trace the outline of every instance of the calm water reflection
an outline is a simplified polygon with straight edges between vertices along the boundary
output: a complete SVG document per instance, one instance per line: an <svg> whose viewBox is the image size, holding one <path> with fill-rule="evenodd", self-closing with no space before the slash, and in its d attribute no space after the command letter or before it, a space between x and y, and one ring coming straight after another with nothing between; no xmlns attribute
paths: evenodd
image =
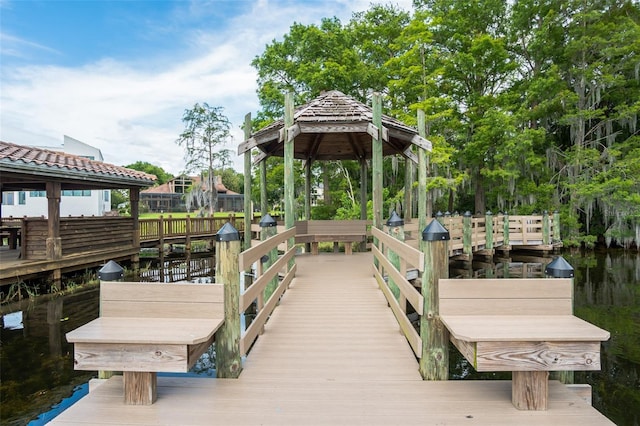
<svg viewBox="0 0 640 426"><path fill-rule="evenodd" d="M11 311L3 310L1 334L1 354L0 391L2 408L0 424L22 425L72 394L77 385L84 383L94 374L73 371L73 347L64 340L65 333L97 317L99 306L98 289L92 288L59 298L13 305ZM575 268L575 311L577 315L611 332L611 339L602 346L602 372L576 373L575 383L589 383L593 388L593 405L616 423L622 425L639 425L640 419L640 253L610 253L583 256L564 254L565 259ZM496 264L452 265L450 276L537 277L542 276L544 267L552 258L514 256L507 260L496 259ZM195 259L188 265L176 258L162 272L156 267L149 268L143 273L145 281L186 280L206 280L211 278L212 265L204 259ZM453 356L456 352L452 349L451 374L457 378L506 378L509 374L478 374L460 357ZM205 356L195 367L195 374L212 375L212 361Z"/></svg>

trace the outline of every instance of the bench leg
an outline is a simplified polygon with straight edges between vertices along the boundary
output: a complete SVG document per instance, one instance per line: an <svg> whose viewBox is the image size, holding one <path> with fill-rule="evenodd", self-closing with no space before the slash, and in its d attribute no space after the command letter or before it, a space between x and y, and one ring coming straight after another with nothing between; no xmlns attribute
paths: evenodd
<svg viewBox="0 0 640 426"><path fill-rule="evenodd" d="M339 243L337 242L333 242L333 252L335 253L339 253Z"/></svg>
<svg viewBox="0 0 640 426"><path fill-rule="evenodd" d="M549 371L514 371L512 374L512 402L515 407L520 410L547 410L548 394L548 381Z"/></svg>
<svg viewBox="0 0 640 426"><path fill-rule="evenodd" d="M312 251L312 255L318 255L318 242L313 242L311 243Z"/></svg>
<svg viewBox="0 0 640 426"><path fill-rule="evenodd" d="M352 253L352 247L353 243L351 242L345 242L345 255L351 255Z"/></svg>
<svg viewBox="0 0 640 426"><path fill-rule="evenodd" d="M153 372L128 372L123 372L124 386L125 404L130 405L151 405L157 400L157 373Z"/></svg>

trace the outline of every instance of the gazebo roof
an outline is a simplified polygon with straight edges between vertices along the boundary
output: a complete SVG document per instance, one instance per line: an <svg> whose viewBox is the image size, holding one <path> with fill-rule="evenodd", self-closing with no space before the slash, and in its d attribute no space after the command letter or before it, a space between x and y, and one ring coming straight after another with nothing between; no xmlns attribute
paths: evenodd
<svg viewBox="0 0 640 426"><path fill-rule="evenodd" d="M294 112L294 124L290 130L295 134L294 158L313 161L320 160L355 160L370 159L372 155L372 135L378 134L373 123L373 113L372 108L338 91L333 90L322 94L307 104L297 107ZM382 115L383 137L383 156L400 154L415 161L416 157L410 150L413 145L431 151L431 143L418 135L416 130L389 116ZM268 156L284 156L284 120L279 120L253 134L251 138L240 144L238 152L240 155L255 146L263 152L255 161L259 161Z"/></svg>
<svg viewBox="0 0 640 426"><path fill-rule="evenodd" d="M47 181L60 181L63 189L107 189L144 187L153 186L156 177L146 173L109 164L66 153L0 141L0 173L2 177L2 191L21 190L45 190Z"/></svg>

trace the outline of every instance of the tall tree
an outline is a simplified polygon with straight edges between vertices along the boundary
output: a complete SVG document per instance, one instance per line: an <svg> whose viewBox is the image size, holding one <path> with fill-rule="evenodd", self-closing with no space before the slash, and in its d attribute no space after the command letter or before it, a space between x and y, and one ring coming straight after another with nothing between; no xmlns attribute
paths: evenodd
<svg viewBox="0 0 640 426"><path fill-rule="evenodd" d="M217 200L217 193L215 185L214 167L228 158L228 150L219 150L230 138L230 124L221 107L212 107L205 102L201 105L197 103L190 109L185 110L182 118L185 128L175 143L185 148L185 166L186 172L197 172L208 179L205 190L209 213L213 214Z"/></svg>

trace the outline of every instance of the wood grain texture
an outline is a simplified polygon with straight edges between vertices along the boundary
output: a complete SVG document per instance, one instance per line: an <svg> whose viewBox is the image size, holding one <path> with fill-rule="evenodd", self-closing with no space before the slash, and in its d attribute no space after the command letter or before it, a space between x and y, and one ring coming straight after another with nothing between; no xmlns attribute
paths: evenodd
<svg viewBox="0 0 640 426"><path fill-rule="evenodd" d="M582 370L599 371L601 367L600 362L600 342L542 342L538 341L526 342L484 342L476 342L475 367L477 371L565 371Z"/></svg>
<svg viewBox="0 0 640 426"><path fill-rule="evenodd" d="M549 373L545 371L514 371L512 377L512 402L515 407L520 410L547 410L548 406L548 377Z"/></svg>
<svg viewBox="0 0 640 426"><path fill-rule="evenodd" d="M156 373L150 372L124 372L123 376L125 392L125 404L132 405L151 405L157 400L157 377Z"/></svg>
<svg viewBox="0 0 640 426"><path fill-rule="evenodd" d="M74 349L74 369L79 370L144 371L171 372L188 372L188 350L187 345L146 344L89 343L76 343Z"/></svg>

